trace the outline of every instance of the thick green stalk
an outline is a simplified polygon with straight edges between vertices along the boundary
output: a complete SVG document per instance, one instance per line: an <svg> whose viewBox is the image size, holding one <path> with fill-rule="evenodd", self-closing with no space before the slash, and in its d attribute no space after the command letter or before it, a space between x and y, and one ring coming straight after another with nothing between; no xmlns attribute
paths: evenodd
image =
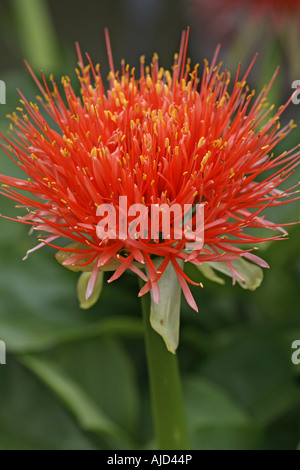
<svg viewBox="0 0 300 470"><path fill-rule="evenodd" d="M33 68L41 69L52 72L57 67L58 61L58 48L56 38L47 4L44 0L12 0L12 5L16 22L20 42L20 46L25 57Z"/></svg>
<svg viewBox="0 0 300 470"><path fill-rule="evenodd" d="M158 450L186 450L190 449L189 441L186 423L183 399L177 356L168 351L162 337L155 332L151 326L149 318L150 314L150 295L148 294L141 297L144 322L146 349L153 415Z"/></svg>

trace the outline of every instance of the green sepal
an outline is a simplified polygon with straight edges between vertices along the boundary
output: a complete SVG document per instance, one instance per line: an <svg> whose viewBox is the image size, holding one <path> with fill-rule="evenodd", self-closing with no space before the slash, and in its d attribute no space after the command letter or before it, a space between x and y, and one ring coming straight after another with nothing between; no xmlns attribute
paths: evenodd
<svg viewBox="0 0 300 470"><path fill-rule="evenodd" d="M176 272L170 262L158 281L158 285L160 294L158 304L154 303L152 292L151 294L150 322L152 327L158 334L162 336L167 348L171 353L175 354L179 342L180 310L181 288ZM161 262L161 259L158 259L153 262L157 268ZM182 268L183 264L183 260L177 260L178 263Z"/></svg>
<svg viewBox="0 0 300 470"><path fill-rule="evenodd" d="M258 266L253 263L249 262L242 258L239 258L231 262L234 269L242 276L244 280L237 277L236 278L237 283L243 288L253 291L257 289L261 285L263 278L263 270ZM208 262L201 265L203 266L198 266L198 268L204 276L211 280L215 282L221 283L221 278L215 274L211 273L215 270L220 272L232 278L232 273L229 267L226 263L222 262Z"/></svg>
<svg viewBox="0 0 300 470"><path fill-rule="evenodd" d="M104 274L103 272L99 272L92 295L91 295L87 301L86 294L87 286L91 276L92 272L82 272L78 278L77 287L77 294L80 306L80 308L84 309L88 309L94 305L98 300L101 294L103 285L103 280Z"/></svg>
<svg viewBox="0 0 300 470"><path fill-rule="evenodd" d="M204 263L201 263L203 264L196 267L200 270L199 271L203 274L203 276L212 281L223 285L224 283L225 285L225 280L217 275L214 270L209 264L208 262Z"/></svg>
<svg viewBox="0 0 300 470"><path fill-rule="evenodd" d="M87 262L92 255L87 249L86 245L79 243L73 243L66 246L65 248L71 251L62 250L58 251L55 255L56 259L61 265L70 270L74 272L91 272L96 263L96 260L94 260L90 263L84 266L79 266ZM87 250L87 256L83 259L78 262L78 264L64 265L63 263L71 257L75 256L77 253L72 250ZM101 271L115 271L119 267L120 263L116 260L112 260L107 264L100 268Z"/></svg>

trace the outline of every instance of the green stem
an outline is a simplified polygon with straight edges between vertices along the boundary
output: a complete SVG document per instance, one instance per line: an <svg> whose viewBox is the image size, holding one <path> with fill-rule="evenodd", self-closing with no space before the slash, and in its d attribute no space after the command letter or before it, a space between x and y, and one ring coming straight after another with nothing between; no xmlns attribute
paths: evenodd
<svg viewBox="0 0 300 470"><path fill-rule="evenodd" d="M12 0L12 5L14 12L15 19L17 23L20 46L25 57L33 68L42 69L53 72L58 63L58 47L47 3L43 0Z"/></svg>
<svg viewBox="0 0 300 470"><path fill-rule="evenodd" d="M158 450L189 450L190 448L185 416L184 406L177 356L168 351L161 336L154 331L150 324L150 295L148 294L141 297L144 323L146 351L150 384L152 407Z"/></svg>

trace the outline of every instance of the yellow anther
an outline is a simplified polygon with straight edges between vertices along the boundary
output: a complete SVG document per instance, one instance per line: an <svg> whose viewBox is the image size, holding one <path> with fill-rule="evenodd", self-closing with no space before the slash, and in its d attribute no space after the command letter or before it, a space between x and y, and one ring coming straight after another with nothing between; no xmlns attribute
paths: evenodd
<svg viewBox="0 0 300 470"><path fill-rule="evenodd" d="M200 148L205 140L205 137L203 136L199 139L198 144L198 148Z"/></svg>
<svg viewBox="0 0 300 470"><path fill-rule="evenodd" d="M96 156L97 158L97 148L95 147L93 147L91 151L91 156L95 158Z"/></svg>

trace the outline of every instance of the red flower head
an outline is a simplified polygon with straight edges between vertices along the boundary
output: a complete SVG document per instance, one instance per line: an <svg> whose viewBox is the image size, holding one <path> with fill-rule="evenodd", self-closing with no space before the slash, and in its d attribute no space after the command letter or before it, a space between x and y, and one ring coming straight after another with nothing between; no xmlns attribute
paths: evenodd
<svg viewBox="0 0 300 470"><path fill-rule="evenodd" d="M115 270L111 280L117 279L127 268L133 271L146 281L140 295L152 289L154 299L158 301L158 280L169 264L173 265L187 300L193 308L198 309L187 285L188 279L182 268L182 261L188 261L198 266L209 261L226 263L234 277L241 277L232 264L233 260L243 257L261 266L268 266L244 245L262 243L271 238L254 237L245 230L255 226L283 232L275 238L282 238L286 233L281 226L266 219L263 214L264 209L296 199L291 190L278 190L279 186L290 176L300 159L300 152L294 149L274 155L274 147L295 127L291 123L280 128L279 120L287 105L274 112L266 101L270 84L256 96L247 88L246 79L253 64L241 78L239 69L231 87L229 73L216 64L217 52L209 67L207 63L199 81L198 64L192 70L186 57L188 34L183 33L179 54L175 55L175 61L172 73L159 67L157 54L148 67L141 58L139 78L136 71L123 64L121 72L115 72L108 37L107 41L110 68L108 92L104 89L99 66L94 67L88 55L89 66L85 66L78 47L81 97L76 96L67 76L62 79L65 97L61 95L53 79L51 92L43 76L43 85L33 76L43 96L39 98L41 109L21 95L22 108L11 116L12 123L8 138L2 135L2 147L28 177L24 180L1 175L2 193L28 209L27 214L17 220L46 233L38 247L47 244L66 251L67 255L64 264L78 270L92 270L86 296L91 295L99 272L113 266ZM141 204L147 207L157 204L204 205L204 247L190 251L185 249L188 235L179 240L172 231L170 238L135 238L123 233L114 239L97 237L97 225L100 219L96 208L103 204L110 204L119 213L119 196L127 196L128 205ZM52 244L58 238L77 242L64 248ZM45 110L51 119L45 119Z"/></svg>

